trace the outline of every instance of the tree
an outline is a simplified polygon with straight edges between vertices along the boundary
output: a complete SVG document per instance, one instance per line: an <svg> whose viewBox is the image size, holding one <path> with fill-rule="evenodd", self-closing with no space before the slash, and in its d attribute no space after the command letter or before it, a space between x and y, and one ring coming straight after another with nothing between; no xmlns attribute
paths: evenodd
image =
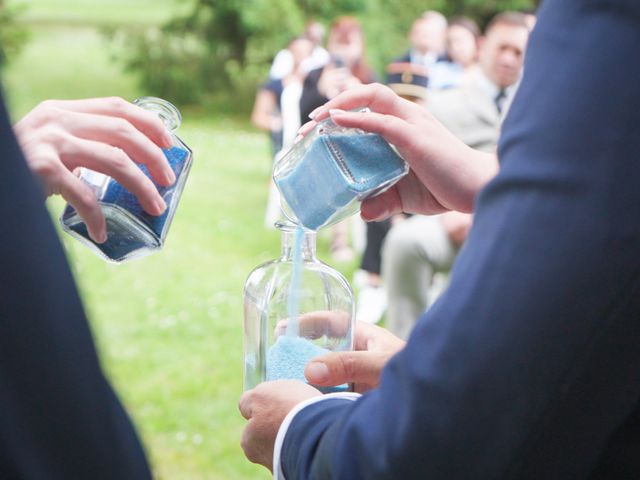
<svg viewBox="0 0 640 480"><path fill-rule="evenodd" d="M427 9L436 9L448 16L465 13L483 24L495 13L502 10L532 8L536 0L405 0L401 3L394 0L196 0L190 14L172 20L159 29L143 30L129 33L127 43L131 46L125 59L128 68L140 72L143 85L149 93L169 98L180 103L198 103L205 94L216 92L233 93L236 98L247 98L246 106L251 101L257 84L264 79L273 55L286 44L288 39L302 31L306 20L315 19L327 24L338 15L351 14L362 20L368 40L367 47L368 60L381 72L388 61L406 49L406 34L413 20Z"/></svg>
<svg viewBox="0 0 640 480"><path fill-rule="evenodd" d="M13 56L18 53L19 50L28 39L28 34L26 30L16 24L16 16L21 12L21 7L10 7L6 6L4 0L0 0L0 66L2 66Z"/></svg>

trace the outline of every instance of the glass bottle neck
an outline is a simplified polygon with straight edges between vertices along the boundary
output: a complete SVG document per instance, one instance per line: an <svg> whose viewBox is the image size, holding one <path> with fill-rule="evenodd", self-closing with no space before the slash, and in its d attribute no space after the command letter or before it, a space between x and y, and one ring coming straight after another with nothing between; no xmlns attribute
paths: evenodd
<svg viewBox="0 0 640 480"><path fill-rule="evenodd" d="M293 261L297 241L300 241L300 246L302 261L307 262L316 261L316 233L304 230L299 230L296 228L282 231L282 253L281 260Z"/></svg>

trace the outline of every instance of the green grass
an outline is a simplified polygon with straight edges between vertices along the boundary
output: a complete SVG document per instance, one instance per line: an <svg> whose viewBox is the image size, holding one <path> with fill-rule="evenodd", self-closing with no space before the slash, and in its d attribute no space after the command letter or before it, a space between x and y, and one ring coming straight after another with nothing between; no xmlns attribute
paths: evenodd
<svg viewBox="0 0 640 480"><path fill-rule="evenodd" d="M194 165L164 250L151 256L118 266L105 263L78 242L61 233L75 276L79 284L104 366L141 433L158 479L251 479L270 478L266 471L247 462L238 444L244 423L235 406L242 390L242 289L245 278L256 265L279 255L279 235L262 227L270 166L267 136L250 128L246 119L221 115L215 111L184 111L185 123L179 133L195 153ZM32 41L3 75L13 118L18 118L43 99L114 95L132 99L142 94L133 77L123 74L96 29L49 21L30 25L33 32ZM57 5L83 3L40 0L33 3L34 11L44 11ZM49 204L54 219L60 213L64 202L55 198ZM93 15L100 16L105 6L124 8L125 1L111 1L96 9ZM319 246L320 258L327 258L327 239L322 237ZM164 2L138 1L136 5L160 4ZM349 274L353 265L343 265L343 273Z"/></svg>
<svg viewBox="0 0 640 480"><path fill-rule="evenodd" d="M81 98L117 95L132 100L142 94L138 87L135 76L122 73L120 65L113 61L112 57L115 52L102 34L92 27L69 28L65 26L47 25L37 27L31 26L31 38L19 56L12 61L4 75L4 83L7 89L11 110L16 118L26 113L40 101L50 98Z"/></svg>
<svg viewBox="0 0 640 480"><path fill-rule="evenodd" d="M33 24L38 24L95 25L128 25L132 24L151 25L157 25L169 19L174 15L188 12L192 2L187 0L104 0L100 1L92 0L8 0L4 2L9 6L17 5L25 9L22 17L24 21Z"/></svg>

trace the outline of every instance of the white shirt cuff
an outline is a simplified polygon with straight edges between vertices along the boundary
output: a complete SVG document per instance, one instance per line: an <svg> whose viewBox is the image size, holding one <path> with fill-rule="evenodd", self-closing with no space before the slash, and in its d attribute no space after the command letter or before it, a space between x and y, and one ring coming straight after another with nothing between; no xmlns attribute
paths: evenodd
<svg viewBox="0 0 640 480"><path fill-rule="evenodd" d="M287 415L279 428L274 447L273 462L273 476L274 480L286 480L281 465L281 451L287 431L295 416L302 410L308 406L323 401L333 399L344 399L354 401L358 399L361 395L357 393L349 392L337 392L311 398L296 405Z"/></svg>

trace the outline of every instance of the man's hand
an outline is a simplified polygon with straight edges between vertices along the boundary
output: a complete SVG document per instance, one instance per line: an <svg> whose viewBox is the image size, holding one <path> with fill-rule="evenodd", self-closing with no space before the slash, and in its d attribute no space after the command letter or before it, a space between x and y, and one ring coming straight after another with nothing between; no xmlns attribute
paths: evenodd
<svg viewBox="0 0 640 480"><path fill-rule="evenodd" d="M366 221L382 220L400 212L426 214L434 214L452 210L471 212L478 192L498 172L497 156L476 151L468 147L451 133L424 108L399 97L390 88L377 84L350 88L311 113L312 120L300 129L301 136L307 134L318 122L330 117L337 125L361 129L365 131L379 134L396 147L411 168L411 172L386 192L363 201L361 208L362 216ZM348 111L360 107L370 107L371 112L360 112Z"/></svg>
<svg viewBox="0 0 640 480"><path fill-rule="evenodd" d="M244 393L239 402L239 409L243 417L248 420L242 436L241 445L248 460L254 463L261 464L273 472L273 454L276 437L279 429L286 415L299 403L313 397L322 395L317 389L298 381L280 380L260 384L255 388Z"/></svg>
<svg viewBox="0 0 640 480"><path fill-rule="evenodd" d="M161 185L171 185L176 178L160 148L170 148L172 141L171 136L157 116L120 98L102 98L97 99L66 101L47 100L39 105L16 124L14 131L30 168L40 179L47 195L60 194L76 209L87 225L91 237L98 242L106 241L106 223L94 194L73 172L81 166L113 177L138 198L142 207L151 215L161 215L167 207L153 183L135 164L145 164L154 180Z"/></svg>
<svg viewBox="0 0 640 480"><path fill-rule="evenodd" d="M311 384L323 387L341 385L345 383L354 383L355 391L361 393L378 386L381 372L389 359L404 347L405 342L384 329L374 325L358 322L355 334L355 352L333 352L314 359L305 367L305 375Z"/></svg>

